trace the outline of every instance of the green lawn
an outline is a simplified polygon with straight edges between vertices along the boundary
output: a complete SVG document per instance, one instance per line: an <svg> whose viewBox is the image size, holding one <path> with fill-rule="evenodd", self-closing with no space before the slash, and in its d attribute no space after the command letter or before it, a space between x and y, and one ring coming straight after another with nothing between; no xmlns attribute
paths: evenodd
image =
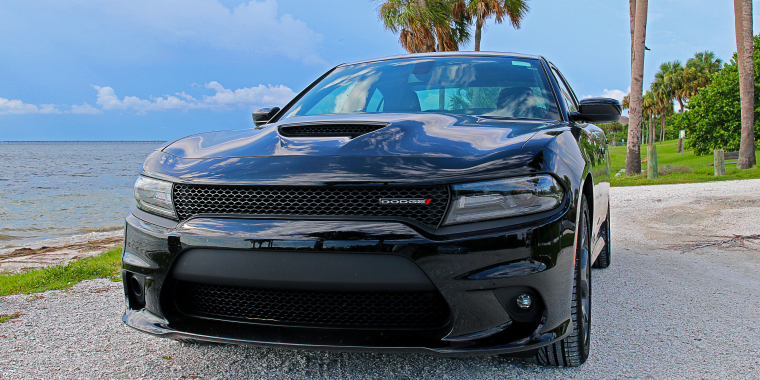
<svg viewBox="0 0 760 380"><path fill-rule="evenodd" d="M657 144L658 165L660 174L658 179L654 180L647 179L645 174L633 176L628 176L624 174L619 177L613 176L625 167L626 146L614 147L610 149L611 159L611 186L630 186L664 184L690 183L760 178L760 169L757 165L750 169L742 170L736 169L736 165L726 165L726 176L714 177L713 159L713 155L697 156L690 150L685 151L684 157L681 157L681 153L676 153L677 139ZM646 158L647 145L641 145L642 159ZM666 165L671 167L671 173L663 173L667 170ZM646 163L642 162L642 170L646 170ZM760 150L755 154L760 158Z"/></svg>
<svg viewBox="0 0 760 380"><path fill-rule="evenodd" d="M24 294L40 292L51 290L66 289L84 280L107 277L115 281L120 280L120 270L121 264L120 260L122 248L116 247L97 256L82 259L73 261L66 265L62 265L33 270L17 274L0 274L0 296L22 293Z"/></svg>

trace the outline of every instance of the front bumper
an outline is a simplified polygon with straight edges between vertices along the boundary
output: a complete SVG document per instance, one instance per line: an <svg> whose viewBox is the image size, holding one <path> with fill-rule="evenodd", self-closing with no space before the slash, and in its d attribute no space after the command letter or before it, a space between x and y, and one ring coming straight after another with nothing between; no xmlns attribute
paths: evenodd
<svg viewBox="0 0 760 380"><path fill-rule="evenodd" d="M320 350L416 352L449 355L499 354L533 350L561 339L570 331L570 312L575 222L573 205L568 204L551 216L515 225L452 237L424 235L411 227L398 222L356 221L240 219L227 217L195 217L180 224L133 209L127 217L123 262L126 308L123 320L129 327L161 337ZM225 250L250 255L289 253L321 255L341 254L353 257L390 255L402 257L420 269L448 305L450 317L445 326L433 329L412 330L291 326L188 316L177 310L174 294L176 266L182 256L201 250ZM498 296L506 289L527 289L539 296L541 313L534 321L520 321L512 316ZM131 276L138 277L145 295L138 301L129 293L127 279ZM360 276L356 284L343 284L339 286L367 286L366 276Z"/></svg>

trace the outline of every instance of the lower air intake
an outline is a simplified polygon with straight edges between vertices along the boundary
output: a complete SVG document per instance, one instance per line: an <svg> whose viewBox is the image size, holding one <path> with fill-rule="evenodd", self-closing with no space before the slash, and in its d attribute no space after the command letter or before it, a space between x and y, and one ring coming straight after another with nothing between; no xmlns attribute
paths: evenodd
<svg viewBox="0 0 760 380"><path fill-rule="evenodd" d="M409 329L437 328L446 324L449 316L448 306L438 292L370 292L287 290L228 286L179 281L176 290L177 306L182 313L193 316L273 324L331 327Z"/></svg>

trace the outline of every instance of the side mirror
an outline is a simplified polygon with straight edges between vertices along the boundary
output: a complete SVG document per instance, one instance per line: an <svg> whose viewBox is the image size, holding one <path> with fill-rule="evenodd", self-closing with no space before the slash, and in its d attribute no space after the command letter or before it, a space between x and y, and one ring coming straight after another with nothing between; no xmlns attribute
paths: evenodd
<svg viewBox="0 0 760 380"><path fill-rule="evenodd" d="M579 108L579 112L569 114L571 121L584 121L602 123L608 123L618 121L621 116L622 108L618 100L606 98L588 98L580 101Z"/></svg>
<svg viewBox="0 0 760 380"><path fill-rule="evenodd" d="M265 108L260 108L254 111L252 114L253 121L256 127L260 127L268 123L280 109L279 107L263 107Z"/></svg>

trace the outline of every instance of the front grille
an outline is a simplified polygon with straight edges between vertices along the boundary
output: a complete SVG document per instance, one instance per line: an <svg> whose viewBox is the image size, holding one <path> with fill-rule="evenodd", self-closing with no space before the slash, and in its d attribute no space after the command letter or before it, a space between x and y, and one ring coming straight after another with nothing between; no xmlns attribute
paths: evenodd
<svg viewBox="0 0 760 380"><path fill-rule="evenodd" d="M388 125L345 124L319 124L317 125L304 125L282 126L279 129L280 135L288 137L339 137L346 136L353 138L381 129Z"/></svg>
<svg viewBox="0 0 760 380"><path fill-rule="evenodd" d="M435 328L443 326L448 320L448 307L441 295L436 292L365 292L286 290L227 286L178 281L176 289L176 299L178 308L182 313L193 316L246 321L262 323L310 326L376 328Z"/></svg>
<svg viewBox="0 0 760 380"><path fill-rule="evenodd" d="M448 188L442 185L424 186L345 186L325 187L245 186L221 186L176 184L173 191L175 208L179 218L183 220L197 214L222 214L318 216L398 217L411 219L431 227L436 227L443 217L448 203ZM382 198L419 198L432 199L428 205L403 205L381 206L378 201Z"/></svg>

